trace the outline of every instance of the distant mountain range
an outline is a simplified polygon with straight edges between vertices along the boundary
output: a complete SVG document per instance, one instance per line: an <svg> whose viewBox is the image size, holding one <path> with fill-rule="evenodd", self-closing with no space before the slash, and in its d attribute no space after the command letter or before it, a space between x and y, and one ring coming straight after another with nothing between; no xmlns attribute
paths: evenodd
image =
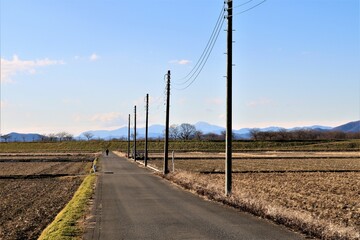
<svg viewBox="0 0 360 240"><path fill-rule="evenodd" d="M34 133L30 133L26 134L12 132L1 137L1 142L7 141L14 142L31 142L38 141L42 140L45 136L38 134Z"/></svg>
<svg viewBox="0 0 360 240"><path fill-rule="evenodd" d="M350 133L360 132L360 120L358 121L351 122L332 128L332 127L316 125L312 126L290 128L286 131L305 130L330 131L339 131L343 132ZM79 139L86 139L84 133L90 133L93 135L92 139L101 139L108 140L116 138L117 139L121 138L126 139L128 134L128 127L123 127L118 129L112 130L102 130L86 131L74 138ZM45 136L36 133L32 134L28 134L14 133L15 132L4 135L7 136L7 141L29 142L42 140ZM217 134L221 134L226 128L219 126L210 124L206 122L197 122L195 125L196 129L204 134L213 133ZM162 138L164 130L164 125L151 125L149 127L148 134L149 138ZM233 130L236 139L249 139L252 128L243 128L238 130ZM273 126L273 127L261 128L257 129L262 132L276 132L284 129L284 128ZM145 128L137 128L137 138L145 138ZM0 141L4 142L4 137L2 137ZM131 129L131 133L134 131Z"/></svg>
<svg viewBox="0 0 360 240"><path fill-rule="evenodd" d="M346 124L333 128L332 130L336 131L349 132L360 132L360 121L353 121L355 122L350 122Z"/></svg>

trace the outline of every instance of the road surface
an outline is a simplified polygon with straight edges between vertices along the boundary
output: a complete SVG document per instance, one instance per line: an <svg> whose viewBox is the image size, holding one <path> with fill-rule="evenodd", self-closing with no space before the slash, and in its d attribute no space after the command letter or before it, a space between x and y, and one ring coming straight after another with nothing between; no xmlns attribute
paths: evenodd
<svg viewBox="0 0 360 240"><path fill-rule="evenodd" d="M154 175L151 171L140 167L128 160L110 153L109 156L102 156L101 161L102 167L95 196L94 215L86 231L84 238L88 240L145 239L228 239L265 239L305 239L302 235L291 232L285 228L228 207L219 204L204 200L199 197L187 192L159 177Z"/></svg>

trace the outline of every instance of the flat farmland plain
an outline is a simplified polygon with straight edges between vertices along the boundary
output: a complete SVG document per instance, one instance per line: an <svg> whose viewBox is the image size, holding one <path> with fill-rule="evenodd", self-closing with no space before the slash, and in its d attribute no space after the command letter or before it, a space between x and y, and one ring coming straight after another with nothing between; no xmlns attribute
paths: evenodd
<svg viewBox="0 0 360 240"><path fill-rule="evenodd" d="M254 153L241 153L233 154L233 172L245 172L268 171L274 171L276 172L283 171L360 171L360 152L272 152L256 152ZM174 164L175 169L193 172L223 172L225 166L224 162L225 156L223 153L215 153L217 154L207 153L192 152L188 153L180 153L175 155ZM158 168L162 168L163 164L163 161L158 154L151 154L149 163ZM169 162L170 169L172 169L171 156Z"/></svg>
<svg viewBox="0 0 360 240"><path fill-rule="evenodd" d="M167 178L184 187L208 198L240 208L303 232L309 235L325 239L360 239L360 152L354 152L293 152L282 153L272 152L243 153L233 160L233 186L231 198L224 197L225 188L224 159L218 159L216 154L187 153L177 154L174 162L175 172L171 173ZM148 161L150 165L162 169L163 163L160 159ZM169 159L169 168L172 169L172 163Z"/></svg>
<svg viewBox="0 0 360 240"><path fill-rule="evenodd" d="M90 170L95 155L68 156L67 154L41 155L37 156L33 154L13 155L3 154L0 157L0 225L0 239L37 239L42 231L55 217L62 208L68 203L83 180Z"/></svg>

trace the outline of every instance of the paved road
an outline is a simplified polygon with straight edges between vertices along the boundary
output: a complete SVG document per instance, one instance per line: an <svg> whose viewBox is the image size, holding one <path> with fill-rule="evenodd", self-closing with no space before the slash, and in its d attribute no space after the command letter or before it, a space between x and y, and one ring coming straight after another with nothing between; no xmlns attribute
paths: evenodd
<svg viewBox="0 0 360 240"><path fill-rule="evenodd" d="M102 157L102 174L100 174L95 200L96 207L93 225L89 227L85 235L85 239L98 239L105 240L128 239L245 239L282 239L305 239L301 235L293 233L282 227L216 203L206 201L169 183L165 180L153 175L150 171L140 167L126 159L110 153L108 157Z"/></svg>

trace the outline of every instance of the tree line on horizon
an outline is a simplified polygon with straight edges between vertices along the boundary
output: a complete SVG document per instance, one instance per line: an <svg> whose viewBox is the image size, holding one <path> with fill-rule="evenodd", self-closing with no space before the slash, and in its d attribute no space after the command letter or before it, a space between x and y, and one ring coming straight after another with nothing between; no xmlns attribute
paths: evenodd
<svg viewBox="0 0 360 240"><path fill-rule="evenodd" d="M301 141L312 140L337 140L360 139L360 132L355 132L331 131L305 129L293 130L280 129L279 131L263 131L255 128L250 130L249 139L245 139L234 133L232 135L235 140L269 141L293 141L297 140ZM220 134L214 133L204 133L201 131L196 129L195 125L187 123L183 123L179 125L174 124L169 127L169 138L173 141L188 141L192 140L203 141L225 141L226 132L222 130ZM41 137L36 141L41 142L52 142L75 141L89 141L104 140L100 138L95 139L93 134L89 132L82 133L83 139L75 139L73 135L65 131L57 133L53 133L45 135L40 135ZM10 134L0 136L3 143L4 142L10 142L11 138ZM114 138L110 140L119 140L126 141L128 138L123 137L119 138ZM25 142L25 138L23 139L15 139L11 142ZM158 138L148 138L151 140L163 140L163 136ZM138 138L138 140L142 140L145 138ZM134 137L132 133L131 140Z"/></svg>

